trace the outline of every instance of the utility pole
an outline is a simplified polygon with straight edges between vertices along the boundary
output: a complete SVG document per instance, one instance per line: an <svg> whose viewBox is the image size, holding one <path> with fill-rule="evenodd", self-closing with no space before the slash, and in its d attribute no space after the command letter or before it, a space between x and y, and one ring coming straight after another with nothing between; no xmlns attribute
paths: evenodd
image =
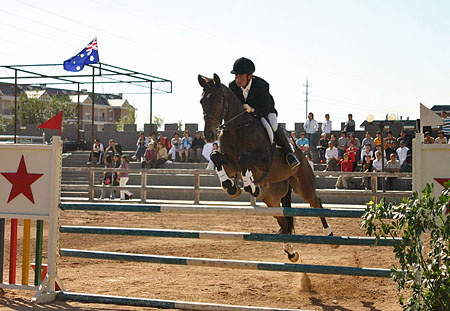
<svg viewBox="0 0 450 311"><path fill-rule="evenodd" d="M305 115L305 119L309 118L308 117L308 103L309 87L311 86L308 81L308 79L307 79L305 84L304 82L303 86L305 87L305 97L306 95L305 100L306 106Z"/></svg>

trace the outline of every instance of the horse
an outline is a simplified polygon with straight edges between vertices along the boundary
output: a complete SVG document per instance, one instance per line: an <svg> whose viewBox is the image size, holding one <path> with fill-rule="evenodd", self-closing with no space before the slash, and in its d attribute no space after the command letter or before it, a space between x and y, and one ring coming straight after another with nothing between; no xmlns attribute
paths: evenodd
<svg viewBox="0 0 450 311"><path fill-rule="evenodd" d="M217 129L220 129L219 141L220 145L220 152L211 152L211 159L214 163L222 186L230 196L236 197L242 194L236 180L240 176L244 185L244 190L263 201L269 207L291 207L291 190L300 195L314 208L322 208L322 204L316 193L316 180L312 169L300 149L296 148L296 154L301 163L293 169L287 164L284 152L271 143L267 132L260 120L245 111L242 103L234 93L226 86L222 84L218 75L214 74L213 80L198 74L198 81L203 90L200 102L202 106L205 124L204 129L205 139L209 142L215 141ZM294 222L293 217L276 217L280 227L279 234L292 234L294 230ZM290 261L295 262L300 258L290 243L285 243L284 248ZM332 236L333 232L326 219L321 217L321 221L325 235Z"/></svg>

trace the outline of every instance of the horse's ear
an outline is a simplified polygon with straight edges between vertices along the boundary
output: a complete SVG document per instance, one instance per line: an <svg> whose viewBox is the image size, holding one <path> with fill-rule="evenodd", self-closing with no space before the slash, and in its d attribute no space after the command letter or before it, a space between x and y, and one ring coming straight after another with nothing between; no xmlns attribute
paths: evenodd
<svg viewBox="0 0 450 311"><path fill-rule="evenodd" d="M221 82L219 77L218 75L214 73L214 77L213 78L215 87L216 86L221 86Z"/></svg>
<svg viewBox="0 0 450 311"><path fill-rule="evenodd" d="M207 81L205 77L199 74L198 77L198 81L201 87L202 86L203 88L207 88L208 86Z"/></svg>

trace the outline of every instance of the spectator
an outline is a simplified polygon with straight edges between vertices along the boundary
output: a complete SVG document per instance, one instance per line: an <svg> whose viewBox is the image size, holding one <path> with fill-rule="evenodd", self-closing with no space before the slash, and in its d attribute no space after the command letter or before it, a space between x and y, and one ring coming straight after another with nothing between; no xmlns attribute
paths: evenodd
<svg viewBox="0 0 450 311"><path fill-rule="evenodd" d="M160 135L159 136L158 141L160 141L167 150L170 150L171 148L171 142L167 137Z"/></svg>
<svg viewBox="0 0 450 311"><path fill-rule="evenodd" d="M119 157L122 153L122 148L120 145L120 144L115 143L114 139L110 139L109 141L109 145L107 146L105 150L105 154L109 154L108 153L112 156L111 157L115 156L115 154L119 154Z"/></svg>
<svg viewBox="0 0 450 311"><path fill-rule="evenodd" d="M427 132L425 132L424 144L434 144L435 142L435 140L432 136L431 138L431 134L428 130Z"/></svg>
<svg viewBox="0 0 450 311"><path fill-rule="evenodd" d="M115 168L119 168L121 164L121 154L119 154L118 152L114 154L114 162L113 167ZM119 186L119 181L118 172L113 172L112 177L112 186ZM113 193L112 197L115 198L116 190L113 190L112 193Z"/></svg>
<svg viewBox="0 0 450 311"><path fill-rule="evenodd" d="M333 142L334 145L337 149L338 143L338 139L335 134L331 134L331 136L329 142Z"/></svg>
<svg viewBox="0 0 450 311"><path fill-rule="evenodd" d="M192 142L192 146L190 150L190 157L191 161L196 162L202 162L202 155L203 147L206 143L204 138L201 135L199 131L196 131L195 136Z"/></svg>
<svg viewBox="0 0 450 311"><path fill-rule="evenodd" d="M408 135L407 134L405 130L402 130L399 137L397 139L397 146L400 146L400 142L402 139L405 143L405 146L409 148L410 150L412 147L412 140L410 136Z"/></svg>
<svg viewBox="0 0 450 311"><path fill-rule="evenodd" d="M349 141L349 146L346 150L346 152L349 158L349 161L352 163L353 167L352 171L354 171L356 167L357 162L356 160L356 156L358 151L356 147L354 147L354 145L352 141Z"/></svg>
<svg viewBox="0 0 450 311"><path fill-rule="evenodd" d="M407 147L406 146L404 141L400 141L400 146L397 150L397 155L401 166L400 171L405 172L409 171L408 163L407 160L409 148Z"/></svg>
<svg viewBox="0 0 450 311"><path fill-rule="evenodd" d="M365 133L365 137L362 141L362 146L366 146L366 144L370 144L372 152L373 151L375 150L375 145L374 141L369 132L367 132ZM363 157L362 160L363 161L364 161Z"/></svg>
<svg viewBox="0 0 450 311"><path fill-rule="evenodd" d="M375 159L372 164L373 166L373 170L374 168L376 172L382 172L383 170L382 158L381 153L380 151L376 151L375 154ZM385 168L386 166L386 160L384 160Z"/></svg>
<svg viewBox="0 0 450 311"><path fill-rule="evenodd" d="M112 171L108 171L103 173L103 177L102 186L110 186L112 182ZM104 159L105 167L109 169L113 167L113 163L111 155L107 154ZM101 189L101 194L100 199L105 199L105 194L108 190L104 188ZM112 194L112 198L108 192L108 199L115 199L114 195L115 195L113 191L108 191Z"/></svg>
<svg viewBox="0 0 450 311"><path fill-rule="evenodd" d="M444 132L443 131L439 131L438 134L438 136L435 140L435 144L447 144L447 139L444 135Z"/></svg>
<svg viewBox="0 0 450 311"><path fill-rule="evenodd" d="M443 121L444 123L442 127L442 131L444 134L445 135L450 137L450 115L445 111L442 112Z"/></svg>
<svg viewBox="0 0 450 311"><path fill-rule="evenodd" d="M305 156L308 155L309 155L310 159L311 157L311 152L308 144L307 144L303 145L303 146L302 150Z"/></svg>
<svg viewBox="0 0 450 311"><path fill-rule="evenodd" d="M320 163L324 163L326 160L325 155L326 149L327 149L329 145L328 144L329 141L326 133L322 133L320 138L318 147L317 147L319 151L319 161Z"/></svg>
<svg viewBox="0 0 450 311"><path fill-rule="evenodd" d="M189 161L189 157L190 149L192 146L192 138L189 131L187 130L184 131L183 137L179 146L179 151L180 161L184 162L188 162Z"/></svg>
<svg viewBox="0 0 450 311"><path fill-rule="evenodd" d="M357 162L359 160L361 145L360 141L353 133L349 135L349 141L347 145L348 147L349 145L349 143L352 142L354 147L356 148L356 156L355 158ZM355 161L355 166L356 164L356 162Z"/></svg>
<svg viewBox="0 0 450 311"><path fill-rule="evenodd" d="M386 170L388 172L395 173L400 172L400 166L401 168L400 162L396 159L396 155L395 152L390 154L390 159L387 163ZM393 190L393 180L397 178L396 177L390 176L389 177L387 176L385 180L386 180L387 189L389 190Z"/></svg>
<svg viewBox="0 0 450 311"><path fill-rule="evenodd" d="M313 172L314 170L314 164L312 160L311 161L311 157L310 154L305 154L305 158L311 167L312 169Z"/></svg>
<svg viewBox="0 0 450 311"><path fill-rule="evenodd" d="M362 149L360 158L362 159L361 163L364 165L366 161L366 156L368 156L372 159L374 155L372 149L371 151L371 147L370 143L367 143L364 149Z"/></svg>
<svg viewBox="0 0 450 311"><path fill-rule="evenodd" d="M136 161L141 162L142 158L144 155L146 149L147 149L149 142L149 141L148 137L146 137L144 132L141 132L136 144L137 148L135 153L134 158Z"/></svg>
<svg viewBox="0 0 450 311"><path fill-rule="evenodd" d="M377 145L381 145L382 143L381 131L377 131L376 136L374 140L375 148Z"/></svg>
<svg viewBox="0 0 450 311"><path fill-rule="evenodd" d="M367 173L373 171L372 156L367 154L366 154L364 159L363 160L364 163L361 169L361 172ZM367 190L371 189L370 180L371 182L371 177L369 176L363 176L361 184L364 189ZM367 145L370 149L370 144Z"/></svg>
<svg viewBox="0 0 450 311"><path fill-rule="evenodd" d="M89 159L87 162L88 165L92 164L91 163L92 157L92 153L96 164L101 164L104 154L104 148L99 139L95 139L94 142L91 153L90 154Z"/></svg>
<svg viewBox="0 0 450 311"><path fill-rule="evenodd" d="M155 149L154 144L150 144L146 150L144 155L144 159L141 163L141 168L145 168L146 165L149 165L149 168L154 168L157 160L156 150Z"/></svg>
<svg viewBox="0 0 450 311"><path fill-rule="evenodd" d="M171 156L172 161L175 162L176 158L176 156L179 150L179 146L181 145L181 140L179 136L178 132L174 132L173 136L171 140L171 147L169 151L169 156Z"/></svg>
<svg viewBox="0 0 450 311"><path fill-rule="evenodd" d="M327 163L327 166L326 170L329 171L336 171L339 160L338 153L338 149L336 148L335 147L333 142L331 140L329 143L329 147L326 151L325 155Z"/></svg>
<svg viewBox="0 0 450 311"><path fill-rule="evenodd" d="M306 138L307 138L309 142L308 144L312 146L316 143L316 138L318 130L318 124L316 120L314 119L314 115L311 111L308 115L308 119L306 121L304 126L306 133Z"/></svg>
<svg viewBox="0 0 450 311"><path fill-rule="evenodd" d="M308 138L305 137L305 132L301 132L300 137L297 141L297 146L301 149L303 150L303 146L306 144L308 144L309 146L310 143L308 139Z"/></svg>
<svg viewBox="0 0 450 311"><path fill-rule="evenodd" d="M345 131L341 131L341 136L338 141L338 153L340 158L342 158L343 155L346 151L348 143L349 140L347 136L347 132L344 130Z"/></svg>
<svg viewBox="0 0 450 311"><path fill-rule="evenodd" d="M397 141L393 136L391 131L389 131L386 138L384 140L384 148L386 152L387 157L390 158L390 154L395 153L396 151L397 146L396 145Z"/></svg>
<svg viewBox="0 0 450 311"><path fill-rule="evenodd" d="M206 168L207 169L214 170L216 168L212 160L209 160L208 164ZM219 148L218 144L219 143L215 142L213 143L212 144L212 148L210 154L213 151L217 151Z"/></svg>
<svg viewBox="0 0 450 311"><path fill-rule="evenodd" d="M297 142L297 138L298 139L295 131L293 131L289 134L291 134L291 137L295 144Z"/></svg>
<svg viewBox="0 0 450 311"><path fill-rule="evenodd" d="M346 133L351 133L355 132L355 120L354 122L352 114L348 114L348 121L345 123L344 127L344 131L348 132Z"/></svg>
<svg viewBox="0 0 450 311"><path fill-rule="evenodd" d="M117 172L118 176L120 187L125 187L129 179L128 174L128 172ZM133 195L134 194L127 190L124 190L120 189L120 200L132 200L133 196ZM129 167L129 162L128 158L124 155L122 155L121 158L121 163L119 167L119 168L124 169L128 169Z"/></svg>
<svg viewBox="0 0 450 311"><path fill-rule="evenodd" d="M148 144L154 144L156 146L158 140L157 135L157 133L156 132L152 132L150 138L148 140Z"/></svg>
<svg viewBox="0 0 450 311"><path fill-rule="evenodd" d="M325 114L325 120L322 124L321 129L322 129L322 133L325 133L328 139L331 135L332 127L332 120L331 122L329 114Z"/></svg>
<svg viewBox="0 0 450 311"><path fill-rule="evenodd" d="M381 145L376 145L375 152L376 153L377 151L380 152L381 155L382 153L381 154L382 150ZM383 153L385 159L387 158L386 156L386 152L387 151L383 150ZM376 159L376 155L374 153L374 159Z"/></svg>
<svg viewBox="0 0 450 311"><path fill-rule="evenodd" d="M347 153L344 153L343 158L340 162L341 170L343 172L352 172L353 168L353 165ZM336 183L336 189L342 188L349 189L349 185L351 182L352 176L340 175Z"/></svg>
<svg viewBox="0 0 450 311"><path fill-rule="evenodd" d="M157 144L156 157L155 168L158 168L168 160L168 153L167 149L160 140Z"/></svg>

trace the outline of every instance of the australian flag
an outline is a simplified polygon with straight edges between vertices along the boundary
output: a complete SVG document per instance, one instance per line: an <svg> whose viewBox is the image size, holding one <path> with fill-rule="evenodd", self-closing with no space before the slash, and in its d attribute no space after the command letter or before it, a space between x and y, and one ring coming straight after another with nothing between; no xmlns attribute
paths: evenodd
<svg viewBox="0 0 450 311"><path fill-rule="evenodd" d="M97 42L97 38L94 38L83 50L76 55L67 60L63 64L65 70L69 71L78 72L83 69L85 65L99 62L99 58Z"/></svg>

